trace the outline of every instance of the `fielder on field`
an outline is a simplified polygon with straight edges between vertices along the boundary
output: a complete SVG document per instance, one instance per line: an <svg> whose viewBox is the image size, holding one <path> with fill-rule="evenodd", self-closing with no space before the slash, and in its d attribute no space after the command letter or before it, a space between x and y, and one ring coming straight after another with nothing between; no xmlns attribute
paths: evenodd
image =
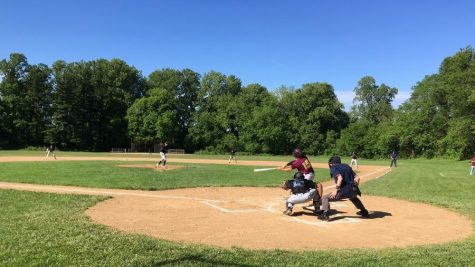
<svg viewBox="0 0 475 267"><path fill-rule="evenodd" d="M237 163L236 152L234 148L232 149L231 149L230 153L230 157L228 163L230 163L233 158L235 161L235 163Z"/></svg>
<svg viewBox="0 0 475 267"><path fill-rule="evenodd" d="M156 165L157 169L163 162L163 167L165 170L166 166L167 158L168 148L168 144L169 143L165 142L160 152L161 159L160 160Z"/></svg>
<svg viewBox="0 0 475 267"><path fill-rule="evenodd" d="M474 175L473 174L475 171L475 152L474 155L471 160L471 164L470 175Z"/></svg>
<svg viewBox="0 0 475 267"><path fill-rule="evenodd" d="M45 159L47 160L50 154L52 154L55 160L57 159L54 152L55 148L55 145L54 144L50 144L47 148L46 151L46 155Z"/></svg>
<svg viewBox="0 0 475 267"><path fill-rule="evenodd" d="M351 157L351 161L350 166L353 167L353 165L356 165L357 170L358 169L358 165L357 156L356 152L353 151Z"/></svg>

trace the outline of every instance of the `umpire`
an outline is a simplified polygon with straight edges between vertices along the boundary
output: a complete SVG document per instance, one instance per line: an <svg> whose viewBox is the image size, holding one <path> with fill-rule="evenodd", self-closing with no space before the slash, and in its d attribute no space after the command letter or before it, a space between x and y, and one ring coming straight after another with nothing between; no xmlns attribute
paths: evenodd
<svg viewBox="0 0 475 267"><path fill-rule="evenodd" d="M349 165L341 163L341 158L337 156L334 156L329 159L329 165L331 177L334 179L336 186L335 190L329 194L323 196L322 201L322 207L323 213L319 217L321 220L328 221L330 220L329 214L330 204L329 202L343 199L349 199L353 203L356 208L360 210L357 214L367 218L369 214L361 201L358 197L361 193L358 186L360 180L359 176L355 173Z"/></svg>

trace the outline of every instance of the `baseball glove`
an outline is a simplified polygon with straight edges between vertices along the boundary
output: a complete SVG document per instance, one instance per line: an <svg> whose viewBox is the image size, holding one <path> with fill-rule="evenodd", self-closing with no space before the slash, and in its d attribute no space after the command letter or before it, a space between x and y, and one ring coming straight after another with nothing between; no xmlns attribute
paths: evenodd
<svg viewBox="0 0 475 267"><path fill-rule="evenodd" d="M281 185L281 188L285 190L291 189L290 188L288 182L289 181L284 180Z"/></svg>

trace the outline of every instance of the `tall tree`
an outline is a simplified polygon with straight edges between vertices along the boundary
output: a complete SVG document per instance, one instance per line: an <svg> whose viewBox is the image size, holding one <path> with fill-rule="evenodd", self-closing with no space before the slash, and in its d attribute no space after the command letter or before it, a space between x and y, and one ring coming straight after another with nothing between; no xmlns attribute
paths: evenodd
<svg viewBox="0 0 475 267"><path fill-rule="evenodd" d="M67 63L60 61L53 63L53 69L55 78L54 111L52 126L48 135L50 140L59 143L63 148L99 151L107 150L115 146L124 146L128 143L126 115L127 109L137 97L143 94L145 86L144 80L140 72L133 67L128 66L124 61L118 59L108 60L99 59L94 61Z"/></svg>
<svg viewBox="0 0 475 267"><path fill-rule="evenodd" d="M354 100L353 112L357 115L358 118L365 119L375 124L379 123L392 117L393 110L391 104L398 91L396 87L390 87L384 84L384 83L378 86L374 78L370 76L365 76L358 81L358 85L354 90L356 96Z"/></svg>
<svg viewBox="0 0 475 267"><path fill-rule="evenodd" d="M197 94L196 109L190 129L189 135L195 146L195 149L205 149L203 148L215 149L223 151L226 147L224 140L232 140L225 143L232 143L236 141L239 135L238 124L238 117L236 114L240 111L235 101L242 89L240 80L233 75L229 76L216 72L209 72L202 77L200 89Z"/></svg>
<svg viewBox="0 0 475 267"><path fill-rule="evenodd" d="M7 146L19 147L24 146L43 146L45 131L50 118L50 109L51 101L50 97L52 88L51 81L51 71L45 64L33 65L29 65L26 58L23 54L11 53L9 60L2 60L0 63L0 74L3 78L0 87L0 93L2 105L3 120L3 133L7 142L5 142Z"/></svg>
<svg viewBox="0 0 475 267"><path fill-rule="evenodd" d="M175 128L173 136L168 137L174 146L181 147L189 150L189 145L186 139L188 132L188 128L190 124L192 114L195 109L195 104L200 86L200 75L197 73L189 69L185 69L181 71L170 69L163 69L152 72L149 76L147 81L149 90L158 89L164 89L166 93L166 97L171 111L175 114L175 118L173 118L174 124L169 127Z"/></svg>

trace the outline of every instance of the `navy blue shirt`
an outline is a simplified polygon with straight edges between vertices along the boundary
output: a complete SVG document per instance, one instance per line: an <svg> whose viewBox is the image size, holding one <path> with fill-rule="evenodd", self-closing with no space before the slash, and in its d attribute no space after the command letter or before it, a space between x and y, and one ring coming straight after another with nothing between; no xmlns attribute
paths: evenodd
<svg viewBox="0 0 475 267"><path fill-rule="evenodd" d="M341 175L343 179L341 186L342 187L348 184L353 184L354 182L354 178L356 174L349 165L345 164L333 164L330 170L331 175L336 183L337 183L337 179L338 175Z"/></svg>

